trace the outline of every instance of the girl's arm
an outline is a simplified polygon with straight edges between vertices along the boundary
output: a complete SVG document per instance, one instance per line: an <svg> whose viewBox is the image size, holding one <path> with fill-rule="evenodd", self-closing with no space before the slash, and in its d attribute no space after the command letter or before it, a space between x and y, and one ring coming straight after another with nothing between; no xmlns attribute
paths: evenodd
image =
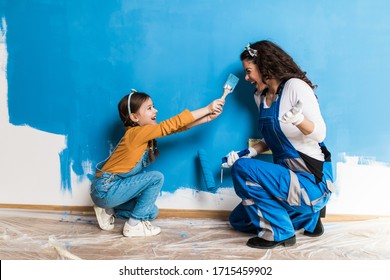
<svg viewBox="0 0 390 280"><path fill-rule="evenodd" d="M211 121L218 117L222 112L224 104L224 100L218 99L216 99L207 106L191 112L195 120L195 121L191 123L186 126L187 128L191 128L198 125Z"/></svg>
<svg viewBox="0 0 390 280"><path fill-rule="evenodd" d="M133 131L132 136L132 140L140 143L144 143L150 140L157 138L163 137L177 132L181 132L186 130L194 126L207 122L208 118L213 118L209 115L218 115L222 112L223 100L215 100L206 107L191 112L187 109L181 113L156 125L152 125L138 126L130 128Z"/></svg>

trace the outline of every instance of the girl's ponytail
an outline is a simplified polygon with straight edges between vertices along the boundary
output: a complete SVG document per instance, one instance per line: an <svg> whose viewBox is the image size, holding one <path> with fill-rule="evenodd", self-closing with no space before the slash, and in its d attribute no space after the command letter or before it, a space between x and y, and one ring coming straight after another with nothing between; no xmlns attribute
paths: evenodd
<svg viewBox="0 0 390 280"><path fill-rule="evenodd" d="M148 153L149 161L152 162L154 161L156 156L159 156L159 152L157 147L157 143L156 139L155 139L148 141Z"/></svg>

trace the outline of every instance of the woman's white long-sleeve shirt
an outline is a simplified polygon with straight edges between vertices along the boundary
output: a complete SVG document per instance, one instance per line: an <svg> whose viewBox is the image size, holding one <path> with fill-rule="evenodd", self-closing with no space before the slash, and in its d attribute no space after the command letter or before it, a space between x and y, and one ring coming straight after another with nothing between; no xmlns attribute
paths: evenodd
<svg viewBox="0 0 390 280"><path fill-rule="evenodd" d="M286 82L281 98L279 112L279 119L288 111L300 100L303 104L303 116L314 123L314 129L312 133L305 135L293 124L287 124L280 122L281 129L282 131L291 143L295 149L305 154L318 160L324 161L324 156L318 144L325 140L326 134L326 126L320 110L319 104L314 92L310 86L302 80L293 77ZM265 98L261 98L260 94L255 93L254 97L258 108L260 108L260 103L264 102L264 108L268 108L265 101Z"/></svg>

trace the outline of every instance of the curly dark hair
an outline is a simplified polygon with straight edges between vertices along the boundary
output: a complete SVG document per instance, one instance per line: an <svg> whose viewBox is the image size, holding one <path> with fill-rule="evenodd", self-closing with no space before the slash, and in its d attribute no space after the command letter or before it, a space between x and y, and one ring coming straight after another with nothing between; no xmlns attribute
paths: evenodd
<svg viewBox="0 0 390 280"><path fill-rule="evenodd" d="M255 50L256 54L254 55L252 51L250 52L247 48L241 53L240 57L241 61L250 60L257 65L259 70L262 75L264 80L267 79L277 79L282 82L286 81L292 78L298 78L304 81L313 89L317 88L317 85L313 85L311 81L306 77L306 72L302 71L298 65L294 61L291 56L287 54L284 50L274 43L266 40L262 40L252 44L248 44L250 49Z"/></svg>

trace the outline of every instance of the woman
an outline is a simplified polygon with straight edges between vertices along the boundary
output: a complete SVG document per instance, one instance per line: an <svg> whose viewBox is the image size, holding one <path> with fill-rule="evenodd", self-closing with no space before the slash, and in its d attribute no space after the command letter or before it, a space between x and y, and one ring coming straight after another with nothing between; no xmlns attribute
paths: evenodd
<svg viewBox="0 0 390 280"><path fill-rule="evenodd" d="M245 79L256 87L254 98L259 109L259 130L264 138L257 144L251 148L249 156L240 159L236 152L229 152L227 164L232 167L232 177L236 194L243 200L232 212L230 216L230 223L235 229L246 232L257 233L256 237L250 238L246 244L251 247L266 249L280 245L291 246L296 243L295 231L304 228L304 234L310 236L321 236L324 230L320 218L320 211L327 203L333 190L333 180L330 155L323 143L326 135L326 126L321 114L318 102L313 90L315 87L289 55L278 46L269 41L259 41L246 47L240 57L246 74ZM274 163L267 162L250 158L270 149L272 151Z"/></svg>

